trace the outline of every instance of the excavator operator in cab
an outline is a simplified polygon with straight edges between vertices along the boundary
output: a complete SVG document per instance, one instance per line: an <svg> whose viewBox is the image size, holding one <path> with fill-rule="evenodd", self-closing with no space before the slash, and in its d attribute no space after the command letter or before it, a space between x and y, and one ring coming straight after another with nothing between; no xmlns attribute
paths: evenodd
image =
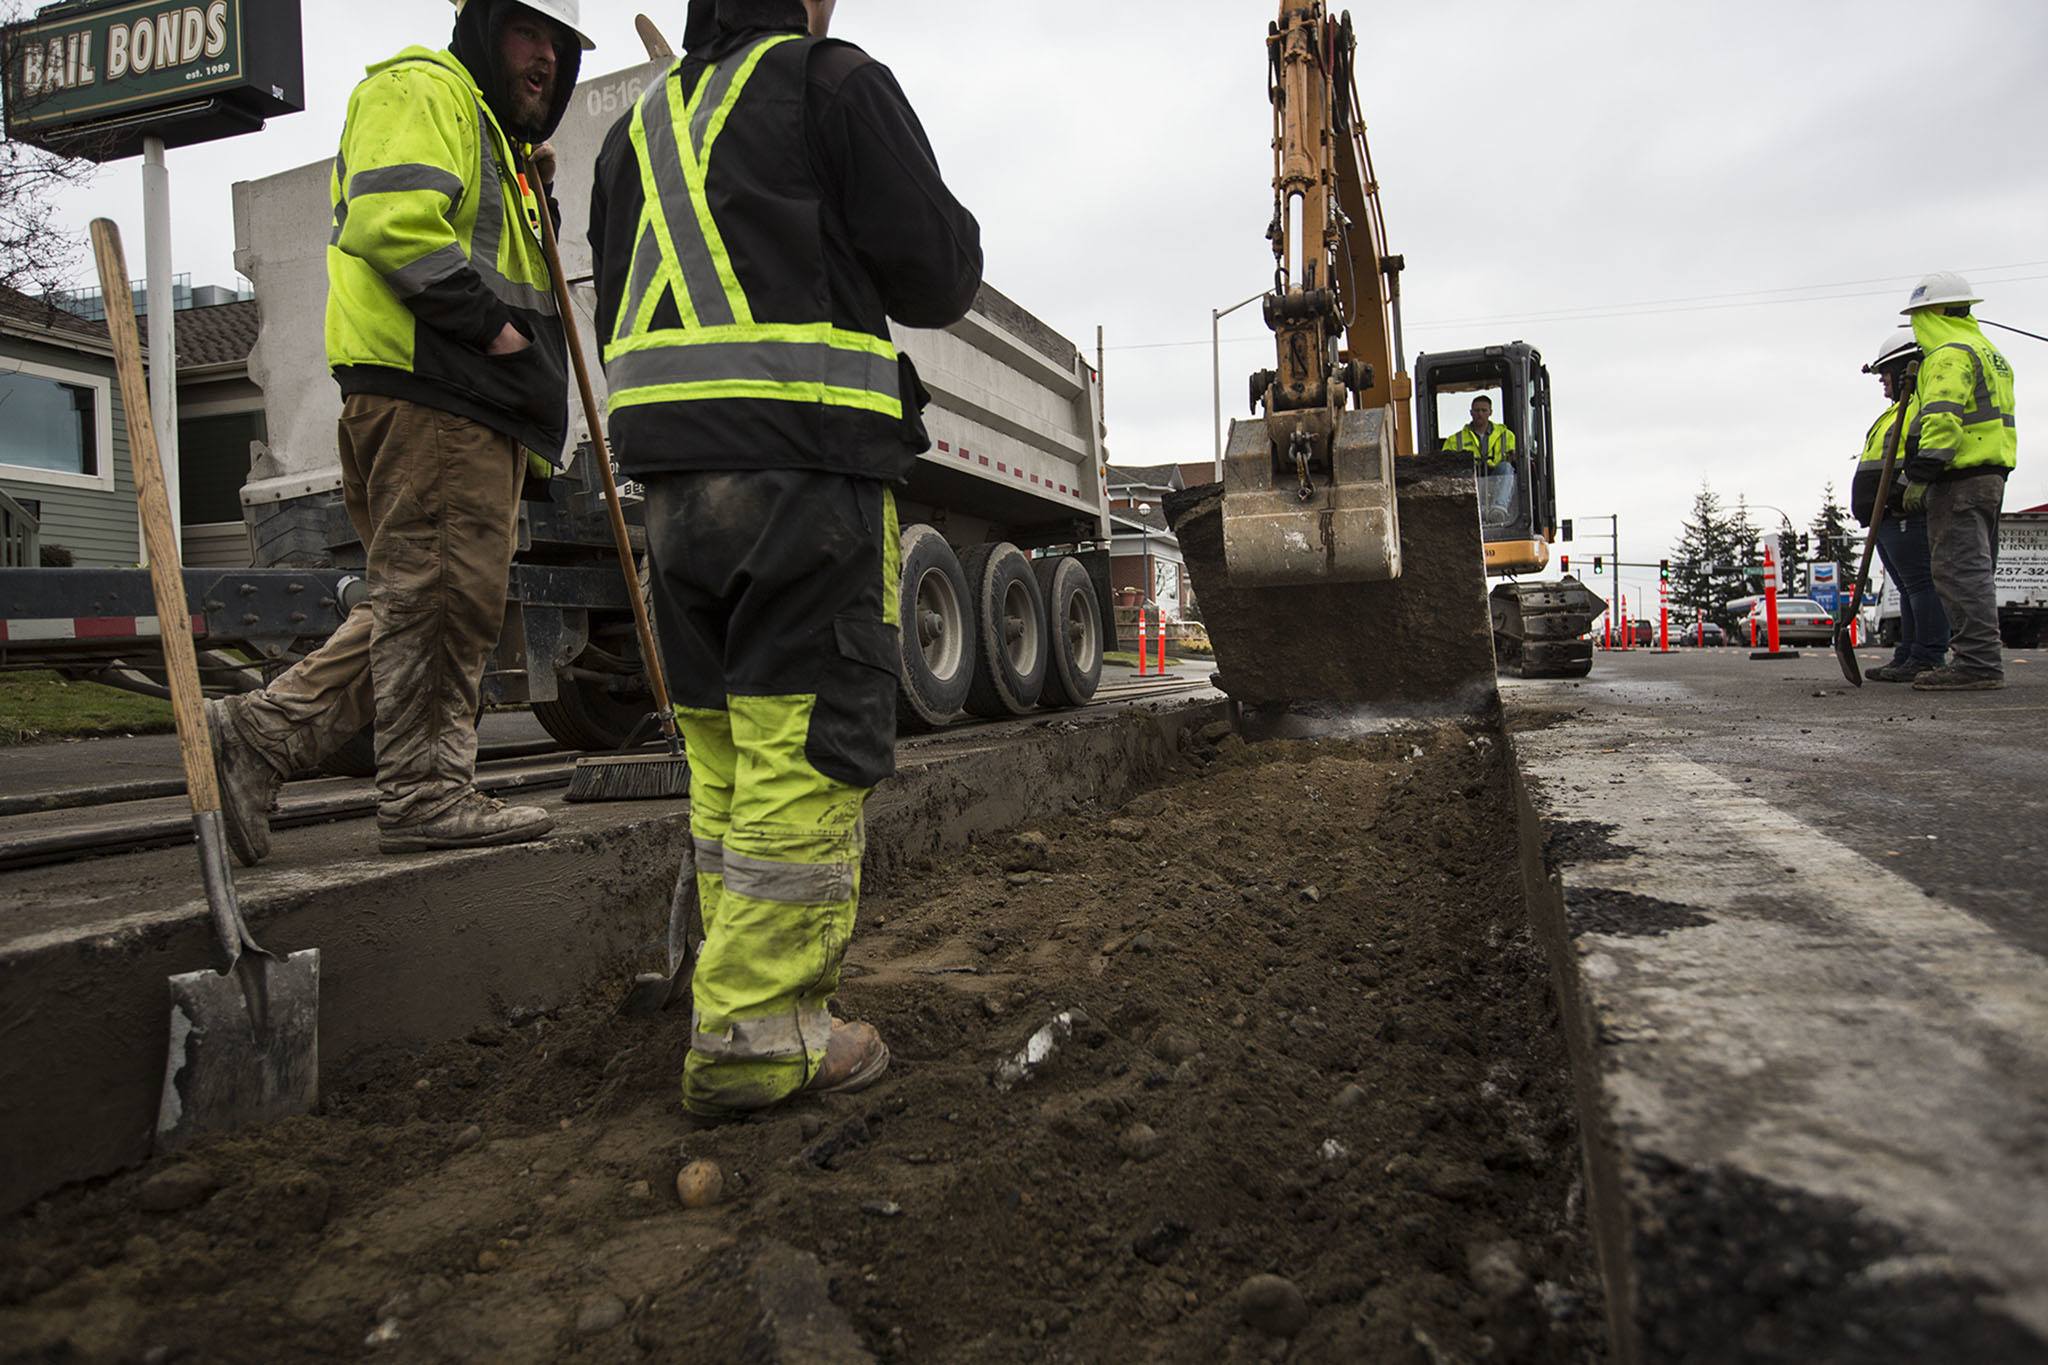
<svg viewBox="0 0 2048 1365"><path fill-rule="evenodd" d="M1483 523L1490 525L1504 524L1511 520L1516 481L1513 457L1518 447L1513 432L1492 422L1493 403L1489 395L1481 394L1473 399L1470 409L1470 423L1446 440L1444 451L1468 451L1480 466L1480 504Z"/></svg>

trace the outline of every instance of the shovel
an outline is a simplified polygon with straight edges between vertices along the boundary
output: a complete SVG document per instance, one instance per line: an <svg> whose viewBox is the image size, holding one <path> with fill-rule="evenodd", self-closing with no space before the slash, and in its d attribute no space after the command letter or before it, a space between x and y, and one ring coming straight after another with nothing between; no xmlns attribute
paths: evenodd
<svg viewBox="0 0 2048 1365"><path fill-rule="evenodd" d="M1867 532L1859 569L1846 609L1839 613L1833 630L1833 646L1839 664L1847 680L1857 688L1863 685L1862 671L1851 641L1850 626L1860 610L1864 583L1867 579L1879 530L1888 509L1890 489L1896 461L1902 445L1906 411L1919 365L1909 363L1899 383L1902 391L1897 415L1887 435L1879 483L1876 489L1872 520Z"/></svg>
<svg viewBox="0 0 2048 1365"><path fill-rule="evenodd" d="M150 410L148 391L119 230L110 220L95 219L90 228L128 426L130 452L181 756L190 797L200 869L220 958L220 969L172 975L168 1057L156 1132L158 1150L174 1149L201 1132L307 1113L317 1102L318 949L307 949L281 960L254 941L237 903L176 541Z"/></svg>
<svg viewBox="0 0 2048 1365"><path fill-rule="evenodd" d="M699 898L694 840L687 843L671 898L666 940L668 971L638 974L616 1010L620 1016L641 1017L657 1014L666 1009L684 985L703 939L699 928Z"/></svg>

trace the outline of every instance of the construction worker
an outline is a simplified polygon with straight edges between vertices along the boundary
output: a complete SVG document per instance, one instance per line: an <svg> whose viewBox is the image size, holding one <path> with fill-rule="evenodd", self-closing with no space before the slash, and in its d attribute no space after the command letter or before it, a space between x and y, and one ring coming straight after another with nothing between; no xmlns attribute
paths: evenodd
<svg viewBox="0 0 2048 1365"><path fill-rule="evenodd" d="M621 467L644 485L657 630L689 755L697 890L705 936L693 973L693 1022L681 1093L690 1113L717 1119L767 1107L798 1094L858 1090L882 1075L890 1053L872 1025L834 1020L828 1009L855 917L863 843L861 813L869 790L893 772L899 645L899 533L893 491L929 443L919 414L927 395L891 343L887 319L933 329L963 318L978 291L982 262L977 223L944 186L924 132L889 70L852 45L826 39L833 0L693 0L683 55L609 133L597 164L590 221L614 445Z"/></svg>
<svg viewBox="0 0 2048 1365"><path fill-rule="evenodd" d="M1941 667L1948 651L1949 623L1933 584L1925 514L1904 512L1900 504L1905 481L1896 469L1888 507L1881 511L1874 506L1887 444L1897 428L1902 459L1905 434L1920 410L1913 394L1913 374L1923 355L1911 329L1901 327L1885 340L1876 358L1862 370L1877 376L1889 404L1870 426L1851 487L1851 510L1861 525L1878 524L1876 547L1884 568L1900 597L1900 636L1890 663L1864 672L1865 677L1884 682L1910 682L1923 673Z"/></svg>
<svg viewBox="0 0 2048 1365"><path fill-rule="evenodd" d="M1513 458L1517 449L1516 438L1510 430L1492 423L1493 402L1488 395L1480 394L1470 404L1470 422L1445 441L1443 448L1446 452L1469 452L1480 467L1480 501L1483 522L1490 525L1506 524L1511 519L1516 480Z"/></svg>
<svg viewBox="0 0 2048 1365"><path fill-rule="evenodd" d="M333 175L325 349L344 398L338 440L345 509L367 553L367 598L321 648L257 693L209 704L228 837L238 856L252 866L269 851L268 808L282 780L342 746L374 718L380 845L386 853L492 845L530 840L547 832L552 819L542 807L504 806L474 785L481 675L501 629L522 484L530 466L545 472L562 451L566 429L566 352L538 234L546 185L530 185L520 167L531 150L543 182L552 182L553 154L544 146L568 105L587 38L578 27L578 0L461 0L449 49L410 48L373 68L352 94Z"/></svg>
<svg viewBox="0 0 2048 1365"><path fill-rule="evenodd" d="M1921 280L1903 310L1924 353L1914 396L1919 406L1907 438L1903 507L1909 514L1926 512L1933 581L1952 629L1950 665L1920 674L1912 684L1919 691L1991 690L2003 686L2003 668L1994 579L2005 480L2016 466L2017 449L2013 368L1988 340L1969 311L1980 298L1960 274L1940 271Z"/></svg>

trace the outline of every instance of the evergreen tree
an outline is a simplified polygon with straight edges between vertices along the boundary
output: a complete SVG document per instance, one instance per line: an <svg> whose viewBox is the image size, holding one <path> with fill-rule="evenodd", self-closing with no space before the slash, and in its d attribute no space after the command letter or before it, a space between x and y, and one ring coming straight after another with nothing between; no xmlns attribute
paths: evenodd
<svg viewBox="0 0 2048 1365"><path fill-rule="evenodd" d="M1823 506L1811 525L1815 543L1814 557L1816 562L1827 560L1837 564L1837 581L1844 595L1852 590L1854 576L1860 563L1861 536L1856 529L1848 512L1838 501L1832 481L1825 485Z"/></svg>
<svg viewBox="0 0 2048 1365"><path fill-rule="evenodd" d="M1728 610L1725 603L1750 591L1740 569L1746 563L1735 520L1725 513L1719 498L1704 480L1694 500L1691 519L1684 521L1672 566L1671 601L1675 619L1689 629L1703 611L1708 619L1733 632L1738 615Z"/></svg>

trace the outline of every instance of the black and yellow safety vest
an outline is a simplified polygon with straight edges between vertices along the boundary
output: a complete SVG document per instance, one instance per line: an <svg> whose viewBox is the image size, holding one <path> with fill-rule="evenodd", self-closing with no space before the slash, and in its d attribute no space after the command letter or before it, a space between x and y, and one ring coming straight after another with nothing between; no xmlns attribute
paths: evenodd
<svg viewBox="0 0 2048 1365"><path fill-rule="evenodd" d="M624 460L637 446L660 444L668 468L810 467L894 479L907 469L904 374L873 285L827 255L825 198L805 150L805 61L816 39L776 32L713 63L686 56L650 87L630 115L630 142L643 196L631 260L615 315L600 320L611 424Z"/></svg>

